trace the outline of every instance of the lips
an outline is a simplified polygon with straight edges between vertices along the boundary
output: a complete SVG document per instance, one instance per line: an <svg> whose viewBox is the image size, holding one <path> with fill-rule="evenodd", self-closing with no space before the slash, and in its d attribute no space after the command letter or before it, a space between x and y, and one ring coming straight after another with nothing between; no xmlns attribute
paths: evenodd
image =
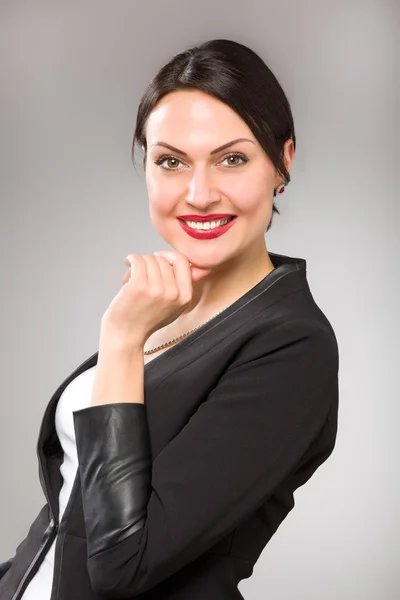
<svg viewBox="0 0 400 600"><path fill-rule="evenodd" d="M208 239L212 239L220 236L227 232L234 224L236 221L236 217L234 217L229 221L225 225L206 230L194 229L188 226L185 221L180 218L178 220L181 226L187 234L196 239L200 239L204 240Z"/></svg>
<svg viewBox="0 0 400 600"><path fill-rule="evenodd" d="M213 214L215 213L204 216L196 215L195 214L191 215L182 215L178 217L178 219L187 221L204 222L223 219L228 218L234 217L237 215L227 214Z"/></svg>

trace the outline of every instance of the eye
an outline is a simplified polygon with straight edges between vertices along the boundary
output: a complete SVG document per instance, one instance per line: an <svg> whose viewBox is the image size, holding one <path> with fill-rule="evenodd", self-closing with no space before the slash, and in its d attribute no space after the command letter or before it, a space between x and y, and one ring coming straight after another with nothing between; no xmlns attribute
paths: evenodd
<svg viewBox="0 0 400 600"><path fill-rule="evenodd" d="M176 170L178 169L167 167L165 167L161 164L168 160L170 161L174 161L177 163L181 162L180 160L175 157L171 155L164 155L162 156L154 162L157 165L162 166L160 167L166 170Z"/></svg>
<svg viewBox="0 0 400 600"><path fill-rule="evenodd" d="M182 162L179 159L172 155L163 155L153 163L160 166L165 170L178 170L176 167L178 163ZM222 162L231 158L236 159L241 159L242 161L241 163L228 166L228 168L232 168L240 166L248 162L248 158L242 154L237 152L235 153L231 153L222 159ZM166 161L174 161L175 166L171 167L166 167L162 165Z"/></svg>
<svg viewBox="0 0 400 600"><path fill-rule="evenodd" d="M237 164L231 165L229 168L240 166L248 162L249 159L245 156L240 153L235 152L237 153L232 153L225 157L223 160L224 161L228 159L234 158L235 159L239 158L244 162Z"/></svg>

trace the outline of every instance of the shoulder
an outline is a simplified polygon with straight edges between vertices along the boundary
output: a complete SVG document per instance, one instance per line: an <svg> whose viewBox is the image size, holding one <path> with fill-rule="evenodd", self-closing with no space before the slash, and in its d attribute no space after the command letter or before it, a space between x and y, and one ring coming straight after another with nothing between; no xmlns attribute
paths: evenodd
<svg viewBox="0 0 400 600"><path fill-rule="evenodd" d="M302 369L304 373L313 373L317 376L328 372L333 376L338 373L339 365L339 349L337 339L329 320L315 316L309 316L276 317L276 319L263 319L260 314L251 327L248 325L246 340L236 357L235 362L236 366L252 361L263 360L276 369L280 370L288 376L292 373L300 374Z"/></svg>

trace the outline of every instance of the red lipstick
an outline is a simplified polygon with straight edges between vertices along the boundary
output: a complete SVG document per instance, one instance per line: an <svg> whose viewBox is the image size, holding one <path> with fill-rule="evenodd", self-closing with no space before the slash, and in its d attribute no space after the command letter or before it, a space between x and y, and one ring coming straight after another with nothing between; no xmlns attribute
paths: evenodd
<svg viewBox="0 0 400 600"><path fill-rule="evenodd" d="M181 215L176 218L181 219L183 219L187 221L206 222L205 221L217 220L235 216L236 215L228 214L224 214L220 213L216 214L212 213L214 214L210 214L203 216L193 214L191 215Z"/></svg>
<svg viewBox="0 0 400 600"><path fill-rule="evenodd" d="M185 232L192 237L196 239L212 239L220 236L227 232L231 228L235 222L236 218L231 219L229 222L222 226L216 227L212 229L204 230L196 229L192 228L183 221L182 218L178 218L179 223ZM189 221L200 220L196 219L190 218ZM202 219L203 222L206 219ZM210 220L209 218L206 220Z"/></svg>

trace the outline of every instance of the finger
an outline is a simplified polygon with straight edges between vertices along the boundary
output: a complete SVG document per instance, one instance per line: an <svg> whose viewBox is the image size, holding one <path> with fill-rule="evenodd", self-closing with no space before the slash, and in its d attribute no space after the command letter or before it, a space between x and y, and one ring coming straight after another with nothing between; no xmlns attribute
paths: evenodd
<svg viewBox="0 0 400 600"><path fill-rule="evenodd" d="M162 294L164 291L164 283L159 263L156 257L152 254L148 254L143 256L143 260L145 261L147 269L148 279L148 285L150 290L154 293L158 293Z"/></svg>
<svg viewBox="0 0 400 600"><path fill-rule="evenodd" d="M177 252L166 250L168 251L158 251L153 254L165 257L168 262L174 267L174 276L178 289L182 303L187 304L191 300L193 292L192 279L191 264L185 255Z"/></svg>
<svg viewBox="0 0 400 600"><path fill-rule="evenodd" d="M131 254L126 257L126 261L130 266L130 279L136 283L141 284L139 283L146 284L148 281L148 277L146 263L140 255L135 254Z"/></svg>
<svg viewBox="0 0 400 600"><path fill-rule="evenodd" d="M164 284L164 294L170 298L175 298L179 295L179 291L176 279L175 277L174 268L166 258L162 256L156 256L156 260L158 261L160 268Z"/></svg>
<svg viewBox="0 0 400 600"><path fill-rule="evenodd" d="M192 277L190 264L188 260L184 255L180 254L176 254L174 258L174 274L176 282L177 287L179 292L182 303L186 304L190 302L193 294Z"/></svg>
<svg viewBox="0 0 400 600"><path fill-rule="evenodd" d="M162 251L155 251L153 254L157 256L162 256L172 265L174 264L176 257L179 254L175 251L166 250Z"/></svg>
<svg viewBox="0 0 400 600"><path fill-rule="evenodd" d="M189 261L192 283L199 281L201 279L207 275L211 273L211 269L209 268L198 267L194 265ZM172 251L167 250L165 251L158 251L153 254L165 256L165 257L172 265L175 260L177 253Z"/></svg>
<svg viewBox="0 0 400 600"><path fill-rule="evenodd" d="M122 279L122 285L125 285L129 280L131 276L131 271L129 268L125 273Z"/></svg>

